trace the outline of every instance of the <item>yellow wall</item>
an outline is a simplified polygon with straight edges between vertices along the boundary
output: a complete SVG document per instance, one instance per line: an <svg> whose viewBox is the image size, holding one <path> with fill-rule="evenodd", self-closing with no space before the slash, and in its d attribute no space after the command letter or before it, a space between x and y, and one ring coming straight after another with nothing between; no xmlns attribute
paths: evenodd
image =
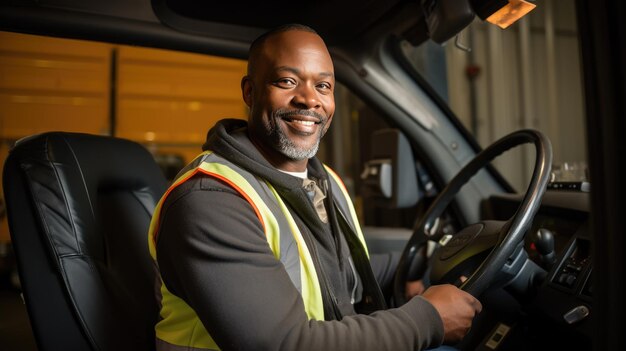
<svg viewBox="0 0 626 351"><path fill-rule="evenodd" d="M0 163L3 164L11 144L21 137L51 130L73 131L109 135L111 131L110 109L113 93L115 98L115 135L140 142L156 153L178 153L188 162L198 153L208 130L217 120L226 117L245 118L247 111L240 95L239 81L245 72L245 61L169 51L82 41L0 32ZM0 223L0 242L9 240L5 218Z"/></svg>
<svg viewBox="0 0 626 351"><path fill-rule="evenodd" d="M46 39L39 40L35 37L5 33L0 33L0 137L13 139L47 130L57 130L87 131L93 133L106 132L108 116L109 68L109 46L97 43L85 43L74 41L68 41L54 45L56 40Z"/></svg>

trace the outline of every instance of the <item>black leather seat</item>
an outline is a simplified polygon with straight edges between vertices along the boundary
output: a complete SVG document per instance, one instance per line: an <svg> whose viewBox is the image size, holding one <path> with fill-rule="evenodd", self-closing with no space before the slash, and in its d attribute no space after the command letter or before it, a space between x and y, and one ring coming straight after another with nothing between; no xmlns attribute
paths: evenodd
<svg viewBox="0 0 626 351"><path fill-rule="evenodd" d="M39 350L154 350L154 326L158 313L154 295L154 271L147 247L147 232L154 207L166 188L167 182L150 153L139 144L127 140L84 134L53 132L30 137L17 142L5 162L3 183L11 236L16 255L21 285L34 334Z"/></svg>

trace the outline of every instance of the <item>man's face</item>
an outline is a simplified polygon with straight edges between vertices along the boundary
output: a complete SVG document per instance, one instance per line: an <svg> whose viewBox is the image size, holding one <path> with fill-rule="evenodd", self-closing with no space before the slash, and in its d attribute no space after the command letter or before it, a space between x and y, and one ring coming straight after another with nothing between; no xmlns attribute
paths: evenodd
<svg viewBox="0 0 626 351"><path fill-rule="evenodd" d="M334 95L334 71L331 58L321 38L314 33L293 30L274 35L265 42L249 76L242 81L244 99L250 108L249 126L251 139L270 161L279 168L293 171L294 165L306 165L306 160L316 154L320 140L330 125L335 108Z"/></svg>

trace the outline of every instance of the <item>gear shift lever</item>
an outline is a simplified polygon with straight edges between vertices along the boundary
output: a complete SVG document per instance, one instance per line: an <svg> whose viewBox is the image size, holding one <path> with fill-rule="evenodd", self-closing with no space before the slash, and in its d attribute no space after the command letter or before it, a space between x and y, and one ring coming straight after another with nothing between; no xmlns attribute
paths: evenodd
<svg viewBox="0 0 626 351"><path fill-rule="evenodd" d="M548 267L545 267L549 269L555 263L556 259L555 249L554 236L552 232L543 228L539 228L536 232L532 233L530 238L532 243L534 243L536 248L538 252L541 256L543 263Z"/></svg>

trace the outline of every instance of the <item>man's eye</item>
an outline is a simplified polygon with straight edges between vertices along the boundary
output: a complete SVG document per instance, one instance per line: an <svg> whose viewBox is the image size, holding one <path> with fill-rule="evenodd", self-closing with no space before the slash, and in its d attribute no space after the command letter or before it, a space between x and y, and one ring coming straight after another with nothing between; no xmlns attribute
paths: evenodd
<svg viewBox="0 0 626 351"><path fill-rule="evenodd" d="M295 86L296 82L292 79L284 78L285 79L280 79L276 81L276 85L280 86L281 87L290 87Z"/></svg>
<svg viewBox="0 0 626 351"><path fill-rule="evenodd" d="M331 85L328 83L320 83L317 85L318 89L323 90L331 90Z"/></svg>

